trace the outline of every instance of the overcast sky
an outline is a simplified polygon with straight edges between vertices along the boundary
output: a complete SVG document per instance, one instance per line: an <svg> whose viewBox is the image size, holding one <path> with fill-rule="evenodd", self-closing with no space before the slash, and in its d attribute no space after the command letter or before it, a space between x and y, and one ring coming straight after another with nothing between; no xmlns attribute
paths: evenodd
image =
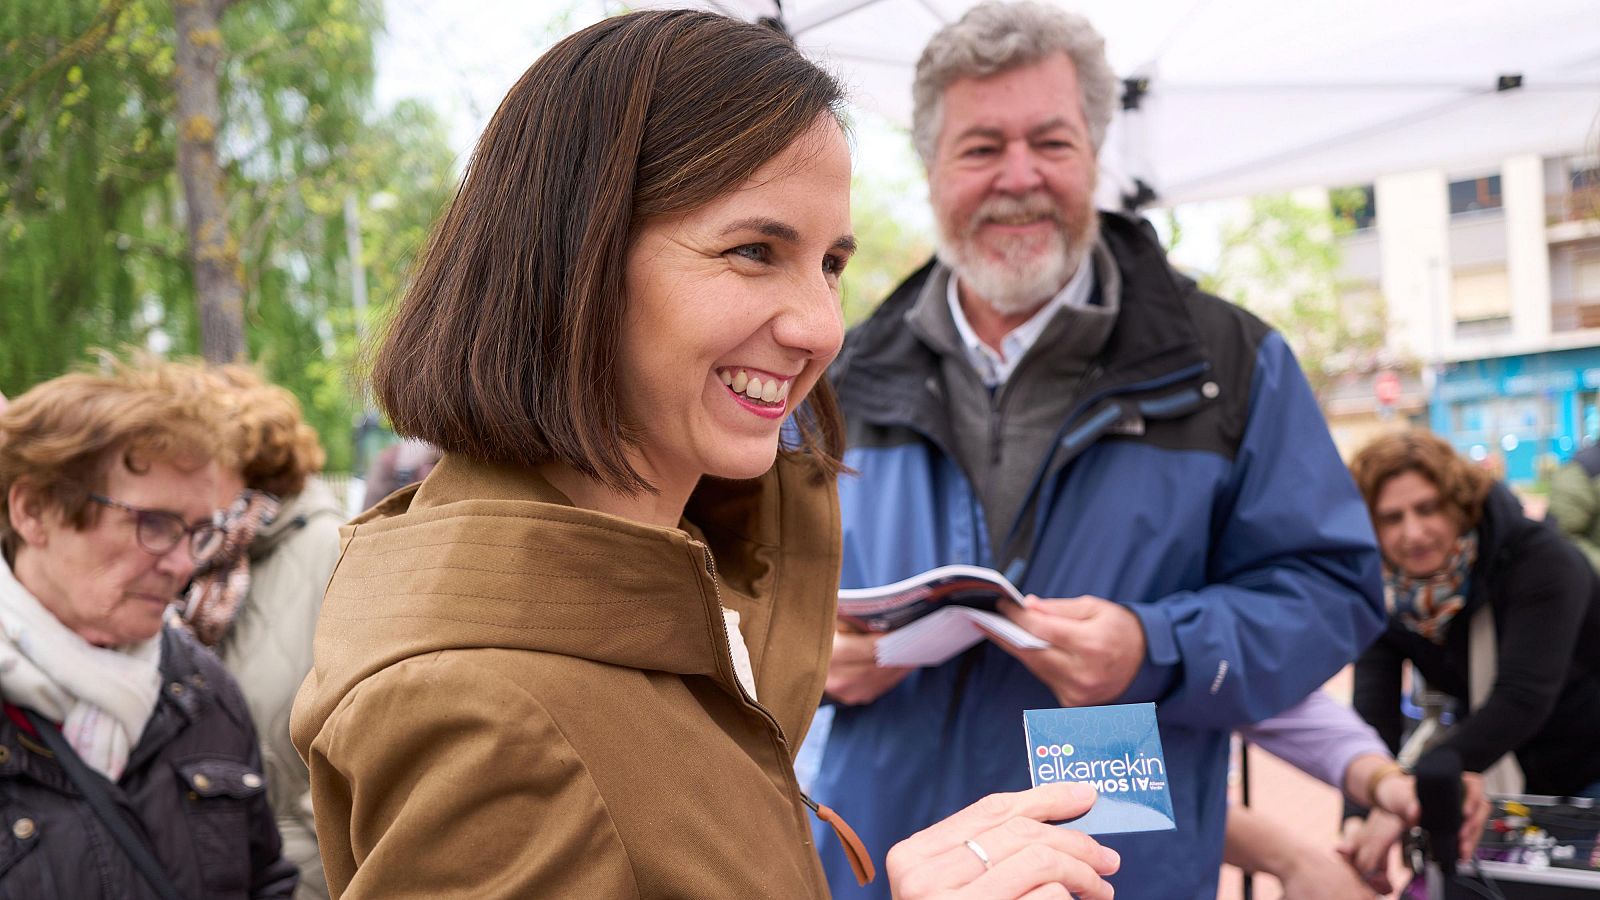
<svg viewBox="0 0 1600 900"><path fill-rule="evenodd" d="M469 4L438 0L384 0L388 27L378 42L377 98L384 107L406 98L424 99L446 119L458 166L464 163L475 140L507 90L544 49L564 35L601 19L612 5L602 0L475 0ZM879 185L908 185L895 210L901 220L930 234L932 227L919 167L902 132L862 110L853 110L856 174ZM1208 204L1183 210L1184 240L1174 255L1185 265L1209 269L1215 258L1217 222L1229 215L1230 205ZM1165 215L1155 215L1158 226L1164 226Z"/></svg>

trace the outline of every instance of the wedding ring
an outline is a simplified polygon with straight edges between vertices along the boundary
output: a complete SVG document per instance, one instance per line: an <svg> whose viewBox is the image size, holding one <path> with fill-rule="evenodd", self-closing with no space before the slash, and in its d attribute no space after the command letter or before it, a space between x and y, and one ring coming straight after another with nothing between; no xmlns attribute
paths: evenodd
<svg viewBox="0 0 1600 900"><path fill-rule="evenodd" d="M974 840L969 839L964 842L966 847L981 861L986 870L992 869L993 863L990 857L983 847Z"/></svg>

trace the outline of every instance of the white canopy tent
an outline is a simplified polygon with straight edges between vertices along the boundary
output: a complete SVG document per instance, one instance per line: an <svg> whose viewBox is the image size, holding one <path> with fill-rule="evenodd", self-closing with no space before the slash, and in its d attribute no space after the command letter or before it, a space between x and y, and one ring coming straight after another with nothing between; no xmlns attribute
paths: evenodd
<svg viewBox="0 0 1600 900"><path fill-rule="evenodd" d="M1424 169L1489 170L1515 154L1578 154L1600 139L1600 12L1598 0L1403 0L1349 0L1337 3L1288 3L1272 0L1055 0L1087 16L1106 37L1110 60L1127 85L1144 89L1134 108L1119 112L1101 155L1103 205L1115 205L1143 182L1160 206L1316 185L1332 186L1370 182L1378 175ZM777 17L807 53L843 76L856 102L898 124L910 124L910 83L917 56L934 30L962 15L972 0L782 0L701 0L697 4L749 19ZM650 6L684 5L666 0Z"/></svg>

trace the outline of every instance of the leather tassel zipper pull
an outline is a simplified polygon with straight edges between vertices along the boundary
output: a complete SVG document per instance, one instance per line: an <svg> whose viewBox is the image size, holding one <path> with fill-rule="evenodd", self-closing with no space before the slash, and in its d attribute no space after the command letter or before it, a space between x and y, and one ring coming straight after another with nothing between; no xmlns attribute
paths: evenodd
<svg viewBox="0 0 1600 900"><path fill-rule="evenodd" d="M876 870L866 847L854 830L842 817L830 808L816 802L802 791L801 797L804 803L816 814L819 819L830 826L839 840L859 885L864 886L872 882L875 878Z"/></svg>

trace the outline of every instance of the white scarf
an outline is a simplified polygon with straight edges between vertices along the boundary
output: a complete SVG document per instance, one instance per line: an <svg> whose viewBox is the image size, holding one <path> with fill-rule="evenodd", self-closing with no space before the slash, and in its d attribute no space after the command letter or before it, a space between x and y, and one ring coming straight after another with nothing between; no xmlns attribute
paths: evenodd
<svg viewBox="0 0 1600 900"><path fill-rule="evenodd" d="M131 749L136 745L159 699L161 635L116 649L95 646L66 627L16 578L9 565L0 558L0 692L6 700L62 724L63 736L86 764L116 783L125 769Z"/></svg>

